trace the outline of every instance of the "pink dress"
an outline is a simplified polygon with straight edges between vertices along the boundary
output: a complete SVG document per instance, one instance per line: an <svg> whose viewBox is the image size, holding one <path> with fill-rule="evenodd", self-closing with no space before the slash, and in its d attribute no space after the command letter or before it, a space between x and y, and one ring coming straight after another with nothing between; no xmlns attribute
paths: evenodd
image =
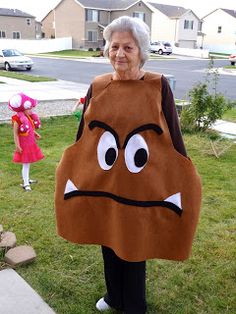
<svg viewBox="0 0 236 314"><path fill-rule="evenodd" d="M19 143L22 149L22 153L20 153L16 151L14 152L13 161L17 163L32 163L40 160L44 158L44 156L41 151L37 144L35 139L34 128L35 128L32 120L29 116L25 116L28 118L29 122L29 132L25 133L18 132L19 139ZM12 122L17 122L20 126L20 121L17 115L12 116Z"/></svg>

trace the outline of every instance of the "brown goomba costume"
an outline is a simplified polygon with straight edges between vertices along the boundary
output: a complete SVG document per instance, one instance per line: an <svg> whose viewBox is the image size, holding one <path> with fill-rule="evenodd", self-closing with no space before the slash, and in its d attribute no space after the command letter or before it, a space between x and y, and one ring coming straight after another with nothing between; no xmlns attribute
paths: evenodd
<svg viewBox="0 0 236 314"><path fill-rule="evenodd" d="M189 257L199 215L201 200L201 184L200 179L191 160L178 153L173 146L166 121L161 108L161 75L146 72L144 80L134 81L112 80L112 76L108 74L96 78L92 86L93 90L93 95L84 116L84 126L82 134L77 142L65 150L56 172L56 185L55 202L58 234L64 238L75 243L99 244L112 248L119 257L128 261L141 261L153 258L159 258L175 260L183 260Z"/></svg>

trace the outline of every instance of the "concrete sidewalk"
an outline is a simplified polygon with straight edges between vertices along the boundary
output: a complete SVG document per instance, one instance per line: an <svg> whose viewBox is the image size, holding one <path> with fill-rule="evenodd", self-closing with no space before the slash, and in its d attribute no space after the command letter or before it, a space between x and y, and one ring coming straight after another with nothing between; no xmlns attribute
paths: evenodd
<svg viewBox="0 0 236 314"><path fill-rule="evenodd" d="M0 122L4 122L10 120L13 112L9 110L7 104L11 96L17 93L22 92L38 100L38 105L35 109L35 111L41 118L44 117L64 115L72 114L71 113L76 100L86 95L89 85L85 84L76 83L62 80L46 82L36 82L32 83L19 80L2 77L0 77L0 81L6 82L4 84L0 84Z"/></svg>
<svg viewBox="0 0 236 314"><path fill-rule="evenodd" d="M3 314L56 314L43 300L13 269L6 269L1 271L0 272L0 313Z"/></svg>
<svg viewBox="0 0 236 314"><path fill-rule="evenodd" d="M23 92L35 98L39 101L45 100L66 99L77 99L83 96L87 91L89 85L83 84L67 81L61 80L45 82L28 82L20 80L10 78L2 77L0 75L0 81L5 82L5 84L0 84L0 103L7 102L11 96L19 92Z"/></svg>
<svg viewBox="0 0 236 314"><path fill-rule="evenodd" d="M213 126L212 129L213 129L221 133L222 135L223 136L230 139L234 139L236 142L236 123L224 121L225 120L217 120Z"/></svg>

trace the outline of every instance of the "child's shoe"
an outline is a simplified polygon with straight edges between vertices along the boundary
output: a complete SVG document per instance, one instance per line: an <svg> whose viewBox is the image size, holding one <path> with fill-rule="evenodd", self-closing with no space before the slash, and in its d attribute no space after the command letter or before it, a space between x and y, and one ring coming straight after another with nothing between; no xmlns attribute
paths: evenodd
<svg viewBox="0 0 236 314"><path fill-rule="evenodd" d="M98 310L101 312L111 309L111 308L105 301L103 297L101 299L100 298L96 304L97 311Z"/></svg>
<svg viewBox="0 0 236 314"><path fill-rule="evenodd" d="M24 185L26 186L22 186L25 191L31 191L31 189L30 185Z"/></svg>
<svg viewBox="0 0 236 314"><path fill-rule="evenodd" d="M37 180L31 179L29 180L29 184L33 184L39 182Z"/></svg>

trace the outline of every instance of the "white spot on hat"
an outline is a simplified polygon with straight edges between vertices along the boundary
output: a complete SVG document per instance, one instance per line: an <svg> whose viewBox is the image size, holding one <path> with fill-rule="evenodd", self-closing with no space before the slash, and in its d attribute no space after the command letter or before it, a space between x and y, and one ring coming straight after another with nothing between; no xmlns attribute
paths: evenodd
<svg viewBox="0 0 236 314"><path fill-rule="evenodd" d="M23 106L25 110L26 109L30 109L32 106L31 102L28 100L26 101L25 101Z"/></svg>
<svg viewBox="0 0 236 314"><path fill-rule="evenodd" d="M10 102L11 107L15 108L19 108L21 105L22 98L21 95L16 95L12 97L9 102Z"/></svg>

